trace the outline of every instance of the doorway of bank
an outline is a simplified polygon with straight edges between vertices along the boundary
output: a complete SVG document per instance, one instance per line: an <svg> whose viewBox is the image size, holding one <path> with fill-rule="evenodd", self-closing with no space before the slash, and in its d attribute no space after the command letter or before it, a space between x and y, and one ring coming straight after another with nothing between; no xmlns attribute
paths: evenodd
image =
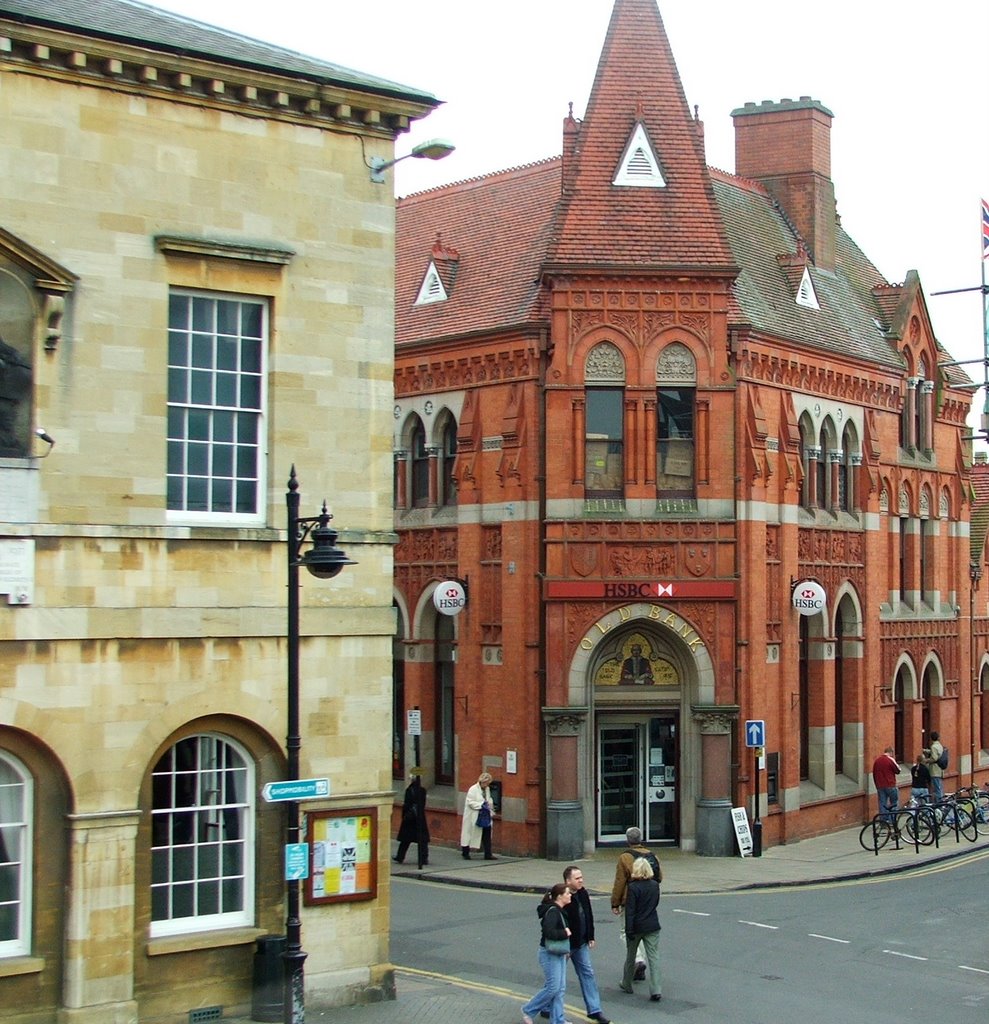
<svg viewBox="0 0 989 1024"><path fill-rule="evenodd" d="M624 842L626 829L634 825L641 829L646 843L674 845L679 842L679 818L677 756L678 714L670 713L664 715L635 717L599 717L597 734L597 815L598 827L597 842L605 844Z"/></svg>

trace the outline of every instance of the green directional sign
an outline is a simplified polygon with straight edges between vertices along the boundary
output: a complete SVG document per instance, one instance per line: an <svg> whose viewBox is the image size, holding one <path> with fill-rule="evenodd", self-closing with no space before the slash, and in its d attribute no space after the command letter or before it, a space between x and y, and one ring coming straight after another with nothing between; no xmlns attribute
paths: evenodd
<svg viewBox="0 0 989 1024"><path fill-rule="evenodd" d="M267 783L262 790L262 797L267 802L274 802L301 801L324 798L330 796L330 781L326 778L310 779Z"/></svg>

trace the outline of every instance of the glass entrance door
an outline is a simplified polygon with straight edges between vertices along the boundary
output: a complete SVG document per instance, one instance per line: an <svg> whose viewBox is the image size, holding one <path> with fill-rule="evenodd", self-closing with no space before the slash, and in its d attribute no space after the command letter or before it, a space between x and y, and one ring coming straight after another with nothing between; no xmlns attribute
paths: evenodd
<svg viewBox="0 0 989 1024"><path fill-rule="evenodd" d="M635 825L641 829L646 842L674 844L678 841L677 715L672 714L619 721L598 720L598 843L624 841L626 828Z"/></svg>
<svg viewBox="0 0 989 1024"><path fill-rule="evenodd" d="M641 800L641 752L640 725L601 726L599 731L598 808L598 842L606 842L623 839L628 826L639 823Z"/></svg>

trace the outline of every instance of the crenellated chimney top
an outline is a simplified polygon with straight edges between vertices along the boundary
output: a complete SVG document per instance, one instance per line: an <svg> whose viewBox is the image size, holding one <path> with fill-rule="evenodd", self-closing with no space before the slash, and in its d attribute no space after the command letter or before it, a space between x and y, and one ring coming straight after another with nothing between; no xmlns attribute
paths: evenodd
<svg viewBox="0 0 989 1024"><path fill-rule="evenodd" d="M787 98L777 101L749 102L731 112L735 127L736 174L759 181L773 194L803 239L815 264L823 269L832 270L835 262L836 208L831 172L830 132L833 113L820 102L808 96L802 96L797 100Z"/></svg>

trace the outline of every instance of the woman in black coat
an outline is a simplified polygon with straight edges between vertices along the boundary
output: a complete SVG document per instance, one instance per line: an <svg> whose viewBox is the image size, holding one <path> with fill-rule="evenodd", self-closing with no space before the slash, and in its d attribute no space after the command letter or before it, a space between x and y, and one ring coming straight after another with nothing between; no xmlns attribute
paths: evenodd
<svg viewBox="0 0 989 1024"><path fill-rule="evenodd" d="M421 784L419 774L414 774L405 792L401 824L398 833L398 849L395 859L396 863L403 863L409 847L413 842L418 845L418 864L420 868L428 864L428 846L430 837L426 817L426 790Z"/></svg>
<svg viewBox="0 0 989 1024"><path fill-rule="evenodd" d="M636 950L641 940L647 961L651 1001L661 1000L661 980L658 944L660 928L658 909L660 891L651 866L643 856L634 860L626 892L625 915L626 956L623 978L620 986L621 990L629 994L633 992L633 982Z"/></svg>

